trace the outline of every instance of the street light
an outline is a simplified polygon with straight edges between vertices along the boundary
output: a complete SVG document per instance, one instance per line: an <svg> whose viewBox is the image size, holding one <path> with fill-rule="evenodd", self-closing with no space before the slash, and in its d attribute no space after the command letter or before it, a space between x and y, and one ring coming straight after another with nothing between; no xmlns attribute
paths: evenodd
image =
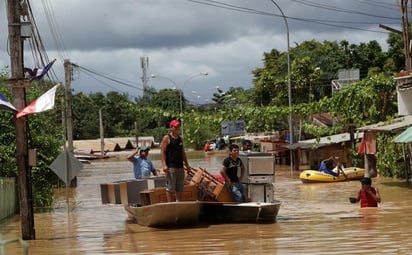
<svg viewBox="0 0 412 255"><path fill-rule="evenodd" d="M192 79L199 76L207 76L208 74L208 72L203 72L196 74L192 76L185 80L185 82L183 84L181 89L180 90L180 113L184 112L183 111L183 90L187 83ZM182 134L183 132L183 122L182 124Z"/></svg>
<svg viewBox="0 0 412 255"><path fill-rule="evenodd" d="M178 88L177 83L175 82L171 79L167 77L162 76L154 74L150 74L152 75L149 77L154 78L162 78L167 80L174 84L175 88Z"/></svg>
<svg viewBox="0 0 412 255"><path fill-rule="evenodd" d="M285 15L280 7L274 0L270 0L277 8L280 12L284 20L286 28L287 36L287 69L288 75L287 73L288 79L288 101L289 109L291 110L292 105L291 78L291 73L290 52L290 47L289 30L288 23ZM290 112L289 115L289 143L293 145L293 133L292 112ZM290 159L291 171L293 170L292 153L292 149L290 152Z"/></svg>
<svg viewBox="0 0 412 255"><path fill-rule="evenodd" d="M288 89L288 99L289 107L290 109L292 105L292 101L291 99L292 95L291 88L291 72L290 53L290 48L289 29L287 19L279 5L273 0L270 1L278 8L279 12L280 11L285 23L287 35L287 63ZM290 112L289 117L289 126L290 140L290 144L294 143L293 142L293 129L292 116Z"/></svg>
<svg viewBox="0 0 412 255"><path fill-rule="evenodd" d="M177 89L178 87L180 91L179 95L180 99L180 114L182 114L183 110L183 90L184 88L190 80L196 77L201 76L207 76L208 74L208 72L203 72L193 75L186 79L181 87L177 85L177 83L171 79L167 77L153 74L151 74L151 78L157 78L157 77L165 79L169 81L174 84ZM182 136L184 133L183 134L184 129L183 125L183 119L181 119L181 124Z"/></svg>

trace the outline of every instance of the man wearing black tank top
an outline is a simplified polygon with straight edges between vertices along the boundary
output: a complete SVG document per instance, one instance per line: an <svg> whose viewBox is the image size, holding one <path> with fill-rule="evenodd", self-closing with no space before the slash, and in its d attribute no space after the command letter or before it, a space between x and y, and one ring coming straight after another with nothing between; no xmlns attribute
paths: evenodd
<svg viewBox="0 0 412 255"><path fill-rule="evenodd" d="M179 136L180 126L180 122L177 120L172 120L169 125L171 130L170 133L164 136L161 142L161 151L160 153L163 171L165 172L166 176L166 190L167 198L168 202L172 202L173 196L174 194L176 198L176 202L181 201L185 178L184 163L188 169L190 169L184 147L182 138Z"/></svg>

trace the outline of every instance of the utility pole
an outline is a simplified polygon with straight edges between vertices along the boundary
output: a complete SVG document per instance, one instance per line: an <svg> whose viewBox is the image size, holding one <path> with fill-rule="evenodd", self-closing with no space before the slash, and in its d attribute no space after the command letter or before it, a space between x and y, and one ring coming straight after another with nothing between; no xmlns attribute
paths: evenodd
<svg viewBox="0 0 412 255"><path fill-rule="evenodd" d="M19 198L20 212L20 217L22 229L22 240L35 240L35 235L32 194L31 179L31 172L29 167L28 158L27 117L24 116L20 118L14 118L16 138L16 158L18 173ZM11 78L6 80L6 84L12 88L13 103L17 109L23 109L25 106L25 88L30 84L30 80L24 79L23 64L23 40L21 34L21 25L20 0L7 0L8 24L10 52L11 74Z"/></svg>
<svg viewBox="0 0 412 255"><path fill-rule="evenodd" d="M102 110L100 107L99 112L99 120L100 134L100 138L101 144L100 142L101 148L101 155L103 156L105 152L104 149L104 128L103 123Z"/></svg>
<svg viewBox="0 0 412 255"><path fill-rule="evenodd" d="M72 69L72 65L68 59L64 60L65 82L66 86L65 95L66 121L66 137L68 145L68 149L72 154L74 149L73 146L73 133L72 122L73 124L72 115L72 100L71 87Z"/></svg>
<svg viewBox="0 0 412 255"><path fill-rule="evenodd" d="M401 0L401 9L402 27L404 48L405 64L405 70L411 70L411 57L410 40L410 36L408 20L408 1L410 0Z"/></svg>
<svg viewBox="0 0 412 255"><path fill-rule="evenodd" d="M149 58L144 56L145 57L141 57L140 59L142 71L142 77L141 77L143 85L143 96L145 96L146 91L147 93L148 83L147 71L149 64Z"/></svg>
<svg viewBox="0 0 412 255"><path fill-rule="evenodd" d="M73 147L73 133L72 122L73 124L72 115L72 101L71 86L72 70L72 66L71 62L67 59L64 60L65 84L65 127L67 143L66 171L66 194L67 214L70 210L69 195L69 187L72 186L69 178L72 167L69 159L69 155L73 153L74 148ZM75 187L75 180L73 185Z"/></svg>

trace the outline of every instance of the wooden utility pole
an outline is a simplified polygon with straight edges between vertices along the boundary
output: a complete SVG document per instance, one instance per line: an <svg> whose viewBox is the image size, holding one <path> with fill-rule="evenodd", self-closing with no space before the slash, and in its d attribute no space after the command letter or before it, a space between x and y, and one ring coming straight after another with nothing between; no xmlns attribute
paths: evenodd
<svg viewBox="0 0 412 255"><path fill-rule="evenodd" d="M401 0L401 9L402 27L404 48L405 64L405 70L411 70L411 57L410 40L410 36L408 20L408 0Z"/></svg>
<svg viewBox="0 0 412 255"><path fill-rule="evenodd" d="M15 123L16 141L16 159L18 171L19 200L20 210L20 215L22 230L22 240L35 240L35 235L32 194L31 179L31 173L28 162L27 117L23 116L23 117L14 119ZM23 40L21 34L20 9L20 0L7 0L8 23L11 70L11 78L6 80L6 84L12 88L13 104L18 109L23 109L25 106L25 87L29 85L30 81L28 79L24 79L23 64Z"/></svg>
<svg viewBox="0 0 412 255"><path fill-rule="evenodd" d="M72 69L72 65L68 59L64 59L65 80L66 89L65 92L65 106L66 112L65 110L66 116L66 136L68 149L72 154L74 149L73 146L73 131L72 122L73 124L72 115L72 100L71 87Z"/></svg>
<svg viewBox="0 0 412 255"><path fill-rule="evenodd" d="M71 86L72 70L72 66L71 62L67 59L64 60L65 84L65 115L64 113L65 119L65 133L67 141L66 169L66 197L67 213L71 212L70 211L69 194L69 188L76 185L75 179L73 183L72 183L69 177L72 170L72 166L69 157L69 155L73 154L74 149L73 144L73 131L72 122L73 124L72 115L72 99Z"/></svg>
<svg viewBox="0 0 412 255"><path fill-rule="evenodd" d="M101 148L101 154L103 157L104 153L104 130L102 114L102 110L100 107L99 112L99 120L100 134L100 138L101 144L100 142Z"/></svg>

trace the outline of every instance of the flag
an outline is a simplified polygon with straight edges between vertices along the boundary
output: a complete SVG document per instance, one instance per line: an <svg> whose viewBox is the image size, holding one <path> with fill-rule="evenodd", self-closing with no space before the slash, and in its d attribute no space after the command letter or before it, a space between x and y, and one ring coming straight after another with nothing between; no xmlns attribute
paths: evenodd
<svg viewBox="0 0 412 255"><path fill-rule="evenodd" d="M4 97L1 93L0 95L0 110L7 110L15 112L17 112L17 109Z"/></svg>
<svg viewBox="0 0 412 255"><path fill-rule="evenodd" d="M365 143L364 136L363 136L360 143L357 153L360 154L364 154L365 152Z"/></svg>
<svg viewBox="0 0 412 255"><path fill-rule="evenodd" d="M29 78L34 80L38 80L42 79L45 74L49 71L51 67L54 63L57 60L55 59L52 61L44 67L42 68L35 68L32 70L28 68L25 68L25 69L29 74Z"/></svg>
<svg viewBox="0 0 412 255"><path fill-rule="evenodd" d="M16 117L19 118L23 116L35 113L41 112L52 109L54 108L55 94L58 87L58 86L62 84L59 83L42 95L36 100L32 102L27 106L23 109L21 110L17 113Z"/></svg>

